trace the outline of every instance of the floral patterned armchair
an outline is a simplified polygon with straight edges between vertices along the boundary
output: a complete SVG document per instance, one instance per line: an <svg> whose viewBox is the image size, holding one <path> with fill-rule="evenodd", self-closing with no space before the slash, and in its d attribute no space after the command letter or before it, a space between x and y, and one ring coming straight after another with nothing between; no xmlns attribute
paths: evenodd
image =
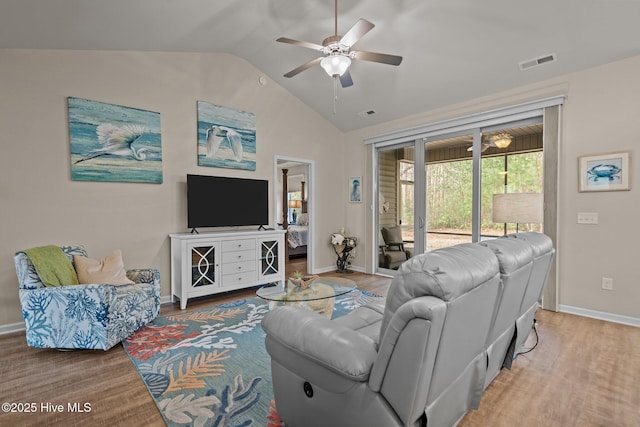
<svg viewBox="0 0 640 427"><path fill-rule="evenodd" d="M126 275L134 284L117 286L106 284L89 284L48 287L44 286L29 257L23 252L17 252L14 258L19 285L19 295L26 328L27 345L40 348L77 349L98 349L107 350L132 334L138 329L158 316L160 309L160 279L158 270L150 269L127 270ZM83 246L66 246L61 248L73 264L73 255L88 256Z"/></svg>

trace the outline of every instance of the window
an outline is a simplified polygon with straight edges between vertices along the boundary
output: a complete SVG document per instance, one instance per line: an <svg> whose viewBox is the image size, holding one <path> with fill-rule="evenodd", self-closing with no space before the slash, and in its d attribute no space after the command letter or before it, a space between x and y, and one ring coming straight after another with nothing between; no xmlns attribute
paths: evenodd
<svg viewBox="0 0 640 427"><path fill-rule="evenodd" d="M485 237L492 237L518 231L542 231L542 224L497 224L492 221L492 202L493 194L506 193L543 193L543 154L542 150L532 152L512 154L482 158L482 183L481 234Z"/></svg>
<svg viewBox="0 0 640 427"><path fill-rule="evenodd" d="M374 198L378 204L373 210L373 237L367 250L378 270L388 275L390 269L375 259L380 255L381 229L403 222L414 221L412 256L429 250L427 241L431 236L428 220L432 220L434 225L443 227L448 212L436 211L436 204L430 193L434 186L433 181L428 186L428 181L437 177L427 177L427 170L432 167L434 175L438 172L442 174L440 181L447 180L455 173L446 165L439 172L437 164L471 161L471 236L466 229L464 237L474 242L482 240L486 234L500 235L515 228L515 224L492 224L493 194L530 191L544 194L543 222L547 223L544 233L557 240L558 166L558 149L560 133L560 112L565 96L556 96L543 99L425 124L365 138L363 142L374 146L373 160ZM543 297L543 307L557 310L557 288L555 282L555 270L553 266ZM400 160L408 160L414 164L413 179L400 179ZM466 185L453 189L453 194L440 194L441 197L458 198L458 204L467 204L469 198L461 196ZM512 138L511 144L498 143L498 139L488 139L507 131ZM411 203L415 204L412 217L404 211ZM530 180L538 175L537 185L532 185ZM407 195L413 187L413 197ZM489 176L491 168L498 168ZM534 225L526 225L530 230Z"/></svg>
<svg viewBox="0 0 640 427"><path fill-rule="evenodd" d="M398 194L399 220L399 225L401 226L403 242L414 242L414 162L401 159L398 163L399 190Z"/></svg>

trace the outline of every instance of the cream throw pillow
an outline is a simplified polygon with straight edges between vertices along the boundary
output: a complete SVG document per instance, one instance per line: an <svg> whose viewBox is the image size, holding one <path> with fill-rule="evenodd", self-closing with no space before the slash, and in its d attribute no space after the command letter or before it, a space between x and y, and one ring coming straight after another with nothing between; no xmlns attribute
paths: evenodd
<svg viewBox="0 0 640 427"><path fill-rule="evenodd" d="M74 255L74 263L78 278L80 284L102 284L123 285L134 284L134 282L127 278L122 257L121 250L115 250L102 260L97 260L78 255Z"/></svg>

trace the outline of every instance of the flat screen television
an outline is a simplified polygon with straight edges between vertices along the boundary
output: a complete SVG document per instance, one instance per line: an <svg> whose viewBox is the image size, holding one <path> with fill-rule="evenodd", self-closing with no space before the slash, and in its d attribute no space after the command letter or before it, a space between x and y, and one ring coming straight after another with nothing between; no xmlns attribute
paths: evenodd
<svg viewBox="0 0 640 427"><path fill-rule="evenodd" d="M268 180L249 179L198 175L187 175L187 208L188 226L193 232L197 227L264 226L269 224L269 213Z"/></svg>

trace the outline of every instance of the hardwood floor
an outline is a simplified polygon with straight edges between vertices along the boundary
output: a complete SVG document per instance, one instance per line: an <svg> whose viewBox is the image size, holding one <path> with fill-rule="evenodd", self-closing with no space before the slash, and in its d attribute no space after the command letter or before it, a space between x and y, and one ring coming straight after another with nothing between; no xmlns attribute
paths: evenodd
<svg viewBox="0 0 640 427"><path fill-rule="evenodd" d="M566 314L540 311L537 316L540 341L536 349L517 358L512 371L502 371L484 393L479 410L470 412L459 425L463 427L488 426L640 426L640 329ZM164 422L145 386L121 346L116 346L108 351L87 351L65 352L27 347L23 332L0 336L0 402L36 403L37 413L0 413L0 426L111 426L115 425L138 426L163 426ZM386 294L391 279L357 273L344 276L356 280L359 288L382 295ZM195 309L243 297L255 296L255 288L218 296L189 300L188 309ZM90 403L90 412L69 413L67 403ZM49 403L63 406L65 412L46 412L41 409ZM179 310L179 304L162 306L161 316ZM287 271L302 270L298 264L287 265Z"/></svg>
<svg viewBox="0 0 640 427"><path fill-rule="evenodd" d="M478 410L470 412L458 426L462 427L483 426L560 426L564 427L615 426L640 427L640 328L562 313L539 310L536 316L540 338L538 346L531 353L519 355L511 370L503 370L485 391ZM533 333L525 346L531 346L535 340Z"/></svg>

